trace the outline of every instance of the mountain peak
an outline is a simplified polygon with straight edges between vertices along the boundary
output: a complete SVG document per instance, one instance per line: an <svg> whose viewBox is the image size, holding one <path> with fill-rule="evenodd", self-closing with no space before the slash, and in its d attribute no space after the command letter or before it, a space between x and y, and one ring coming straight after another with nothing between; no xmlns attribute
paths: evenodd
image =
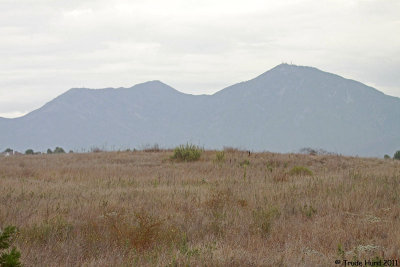
<svg viewBox="0 0 400 267"><path fill-rule="evenodd" d="M281 79L285 76L297 76L301 76L306 73L324 73L324 72L318 69L313 67L297 65L285 63L282 63L263 73L255 78L253 79L256 80L262 80L271 78L271 76L275 76L279 79Z"/></svg>
<svg viewBox="0 0 400 267"><path fill-rule="evenodd" d="M95 90L80 88L73 89L37 110L28 114L21 119L0 120L0 143L19 150L30 148L44 150L50 147L61 146L67 149L85 149L96 146L101 147L106 144L120 148L139 147L144 144L158 143L165 147L173 147L185 142L196 142L208 148L220 148L224 146L241 147L256 150L265 150L281 152L290 152L305 147L321 148L350 155L379 155L390 152L400 144L400 140L397 134L400 130L400 99L385 96L360 83L311 67L283 63L254 79L230 86L209 97L187 96L158 80L149 81L127 88L110 88Z"/></svg>
<svg viewBox="0 0 400 267"><path fill-rule="evenodd" d="M271 71L275 70L282 71L287 71L292 70L290 71L297 70L314 70L321 71L317 69L318 68L307 66L299 65L284 63L282 63L271 69Z"/></svg>
<svg viewBox="0 0 400 267"><path fill-rule="evenodd" d="M168 86L168 85L164 83L159 80L150 80L152 81L148 81L140 84L147 85L151 85L164 86Z"/></svg>
<svg viewBox="0 0 400 267"><path fill-rule="evenodd" d="M153 81L149 81L135 85L126 89L132 90L132 89L145 93L163 93L161 94L169 93L167 94L182 93L168 85L158 80L151 80Z"/></svg>

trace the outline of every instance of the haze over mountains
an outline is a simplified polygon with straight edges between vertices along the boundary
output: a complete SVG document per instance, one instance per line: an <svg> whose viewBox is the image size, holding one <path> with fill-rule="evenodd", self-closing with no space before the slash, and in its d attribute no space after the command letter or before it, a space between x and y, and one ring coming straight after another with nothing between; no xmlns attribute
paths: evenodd
<svg viewBox="0 0 400 267"><path fill-rule="evenodd" d="M159 81L151 81L128 88L111 88L94 90L82 88L71 89L38 109L22 117L13 119L0 118L0 151L8 147L23 151L29 148L41 151L60 146L67 150L72 149L78 151L95 147L111 149L140 148L148 144L158 144L162 147L171 147L188 142L209 148L220 148L228 146L257 151L294 152L304 147L321 148L329 151L346 155L375 156L381 157L385 154L392 154L400 148L400 99L386 95L375 89L358 82L351 80L310 67L281 64L253 79L230 86L212 95L204 95L196 96L182 93Z"/></svg>

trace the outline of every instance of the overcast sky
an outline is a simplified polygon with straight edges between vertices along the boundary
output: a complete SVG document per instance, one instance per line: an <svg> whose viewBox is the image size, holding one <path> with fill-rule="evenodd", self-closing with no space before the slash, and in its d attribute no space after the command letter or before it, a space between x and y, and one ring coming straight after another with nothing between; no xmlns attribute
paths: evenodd
<svg viewBox="0 0 400 267"><path fill-rule="evenodd" d="M162 0L114 1L70 0L63 1L45 0L0 0L0 117L16 117L36 109L60 94L73 87L103 88L108 87L129 87L135 84L151 80L160 80L180 91L195 94L212 93L238 82L251 79L283 62L311 66L365 83L391 95L400 97L400 0L277 0L273 1L259 0L238 1L234 0Z"/></svg>

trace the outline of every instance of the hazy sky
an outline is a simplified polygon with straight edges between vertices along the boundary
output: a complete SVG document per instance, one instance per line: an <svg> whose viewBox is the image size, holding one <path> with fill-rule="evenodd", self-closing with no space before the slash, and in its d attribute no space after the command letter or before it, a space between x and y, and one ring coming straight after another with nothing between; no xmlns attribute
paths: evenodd
<svg viewBox="0 0 400 267"><path fill-rule="evenodd" d="M245 1L229 0L168 0L111 1L71 0L0 0L0 116L7 117L19 116L35 109L72 87L102 88L107 87L127 87L150 80L160 80L180 91L195 94L212 93L238 82L252 78L283 62L315 67L366 83L390 95L400 96L400 0L298 0L284 1L249 0Z"/></svg>

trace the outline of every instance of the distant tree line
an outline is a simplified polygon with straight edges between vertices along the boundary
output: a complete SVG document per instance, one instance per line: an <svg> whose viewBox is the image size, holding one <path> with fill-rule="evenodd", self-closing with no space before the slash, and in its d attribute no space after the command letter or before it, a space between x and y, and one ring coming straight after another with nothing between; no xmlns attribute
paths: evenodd
<svg viewBox="0 0 400 267"><path fill-rule="evenodd" d="M321 149L316 149L307 147L299 150L299 152L303 154L316 155L338 155L337 153L329 152L325 150ZM399 150L395 152L393 156L393 159L400 160L400 150ZM384 159L391 159L391 158L388 154L384 154Z"/></svg>
<svg viewBox="0 0 400 267"><path fill-rule="evenodd" d="M398 160L400 160L400 150L399 150L395 152L393 158L393 159ZM384 154L384 159L391 159L391 158L390 156L386 154L385 156Z"/></svg>
<svg viewBox="0 0 400 267"><path fill-rule="evenodd" d="M53 150L49 148L46 153L38 151L35 151L32 149L31 148L26 150L24 154L29 155L47 154L62 154L67 152L61 147L57 147ZM22 154L17 151L10 148L6 148L3 152L0 152L0 154L12 154L10 155L17 154ZM74 153L73 150L69 150L69 153Z"/></svg>
<svg viewBox="0 0 400 267"><path fill-rule="evenodd" d="M306 147L308 148L302 148L299 152L303 154L316 155L339 155L336 153L331 152L321 149L317 149ZM49 148L46 153L49 154L63 154L67 152L61 147L57 147L53 150ZM158 144L156 144L152 147L148 146L144 147L142 151L147 152L155 152L163 150L159 148ZM22 154L10 148L6 148L3 152L0 152L0 156L2 154L10 155L9 154L13 155L14 154ZM35 151L32 149L27 149L25 152L26 155L31 155L46 154L44 153ZM400 160L400 150L399 150L394 153L393 158L393 159L398 160ZM93 147L90 151L90 152L95 153L104 151L96 147ZM388 154L384 154L384 159L391 159L391 158ZM69 149L69 153L74 153L74 151L70 150ZM127 148L127 152L131 151L131 150ZM132 150L133 151L136 151L136 149Z"/></svg>
<svg viewBox="0 0 400 267"><path fill-rule="evenodd" d="M400 160L400 149L398 152L397 150L393 157L395 159Z"/></svg>
<svg viewBox="0 0 400 267"><path fill-rule="evenodd" d="M317 155L339 155L336 153L327 151L323 149L318 149L307 147L300 149L300 151L298 151L302 154Z"/></svg>
<svg viewBox="0 0 400 267"><path fill-rule="evenodd" d="M49 147L49 149L47 149L47 154L61 154L66 153L64 149L61 147L57 147L53 150L52 151ZM42 154L42 152L36 152L32 149L27 149L25 152L26 155L31 155ZM70 150L70 154L71 153L74 151Z"/></svg>
<svg viewBox="0 0 400 267"><path fill-rule="evenodd" d="M47 154L61 154L65 153L64 149L60 147L56 147L53 152L50 148L47 150Z"/></svg>

